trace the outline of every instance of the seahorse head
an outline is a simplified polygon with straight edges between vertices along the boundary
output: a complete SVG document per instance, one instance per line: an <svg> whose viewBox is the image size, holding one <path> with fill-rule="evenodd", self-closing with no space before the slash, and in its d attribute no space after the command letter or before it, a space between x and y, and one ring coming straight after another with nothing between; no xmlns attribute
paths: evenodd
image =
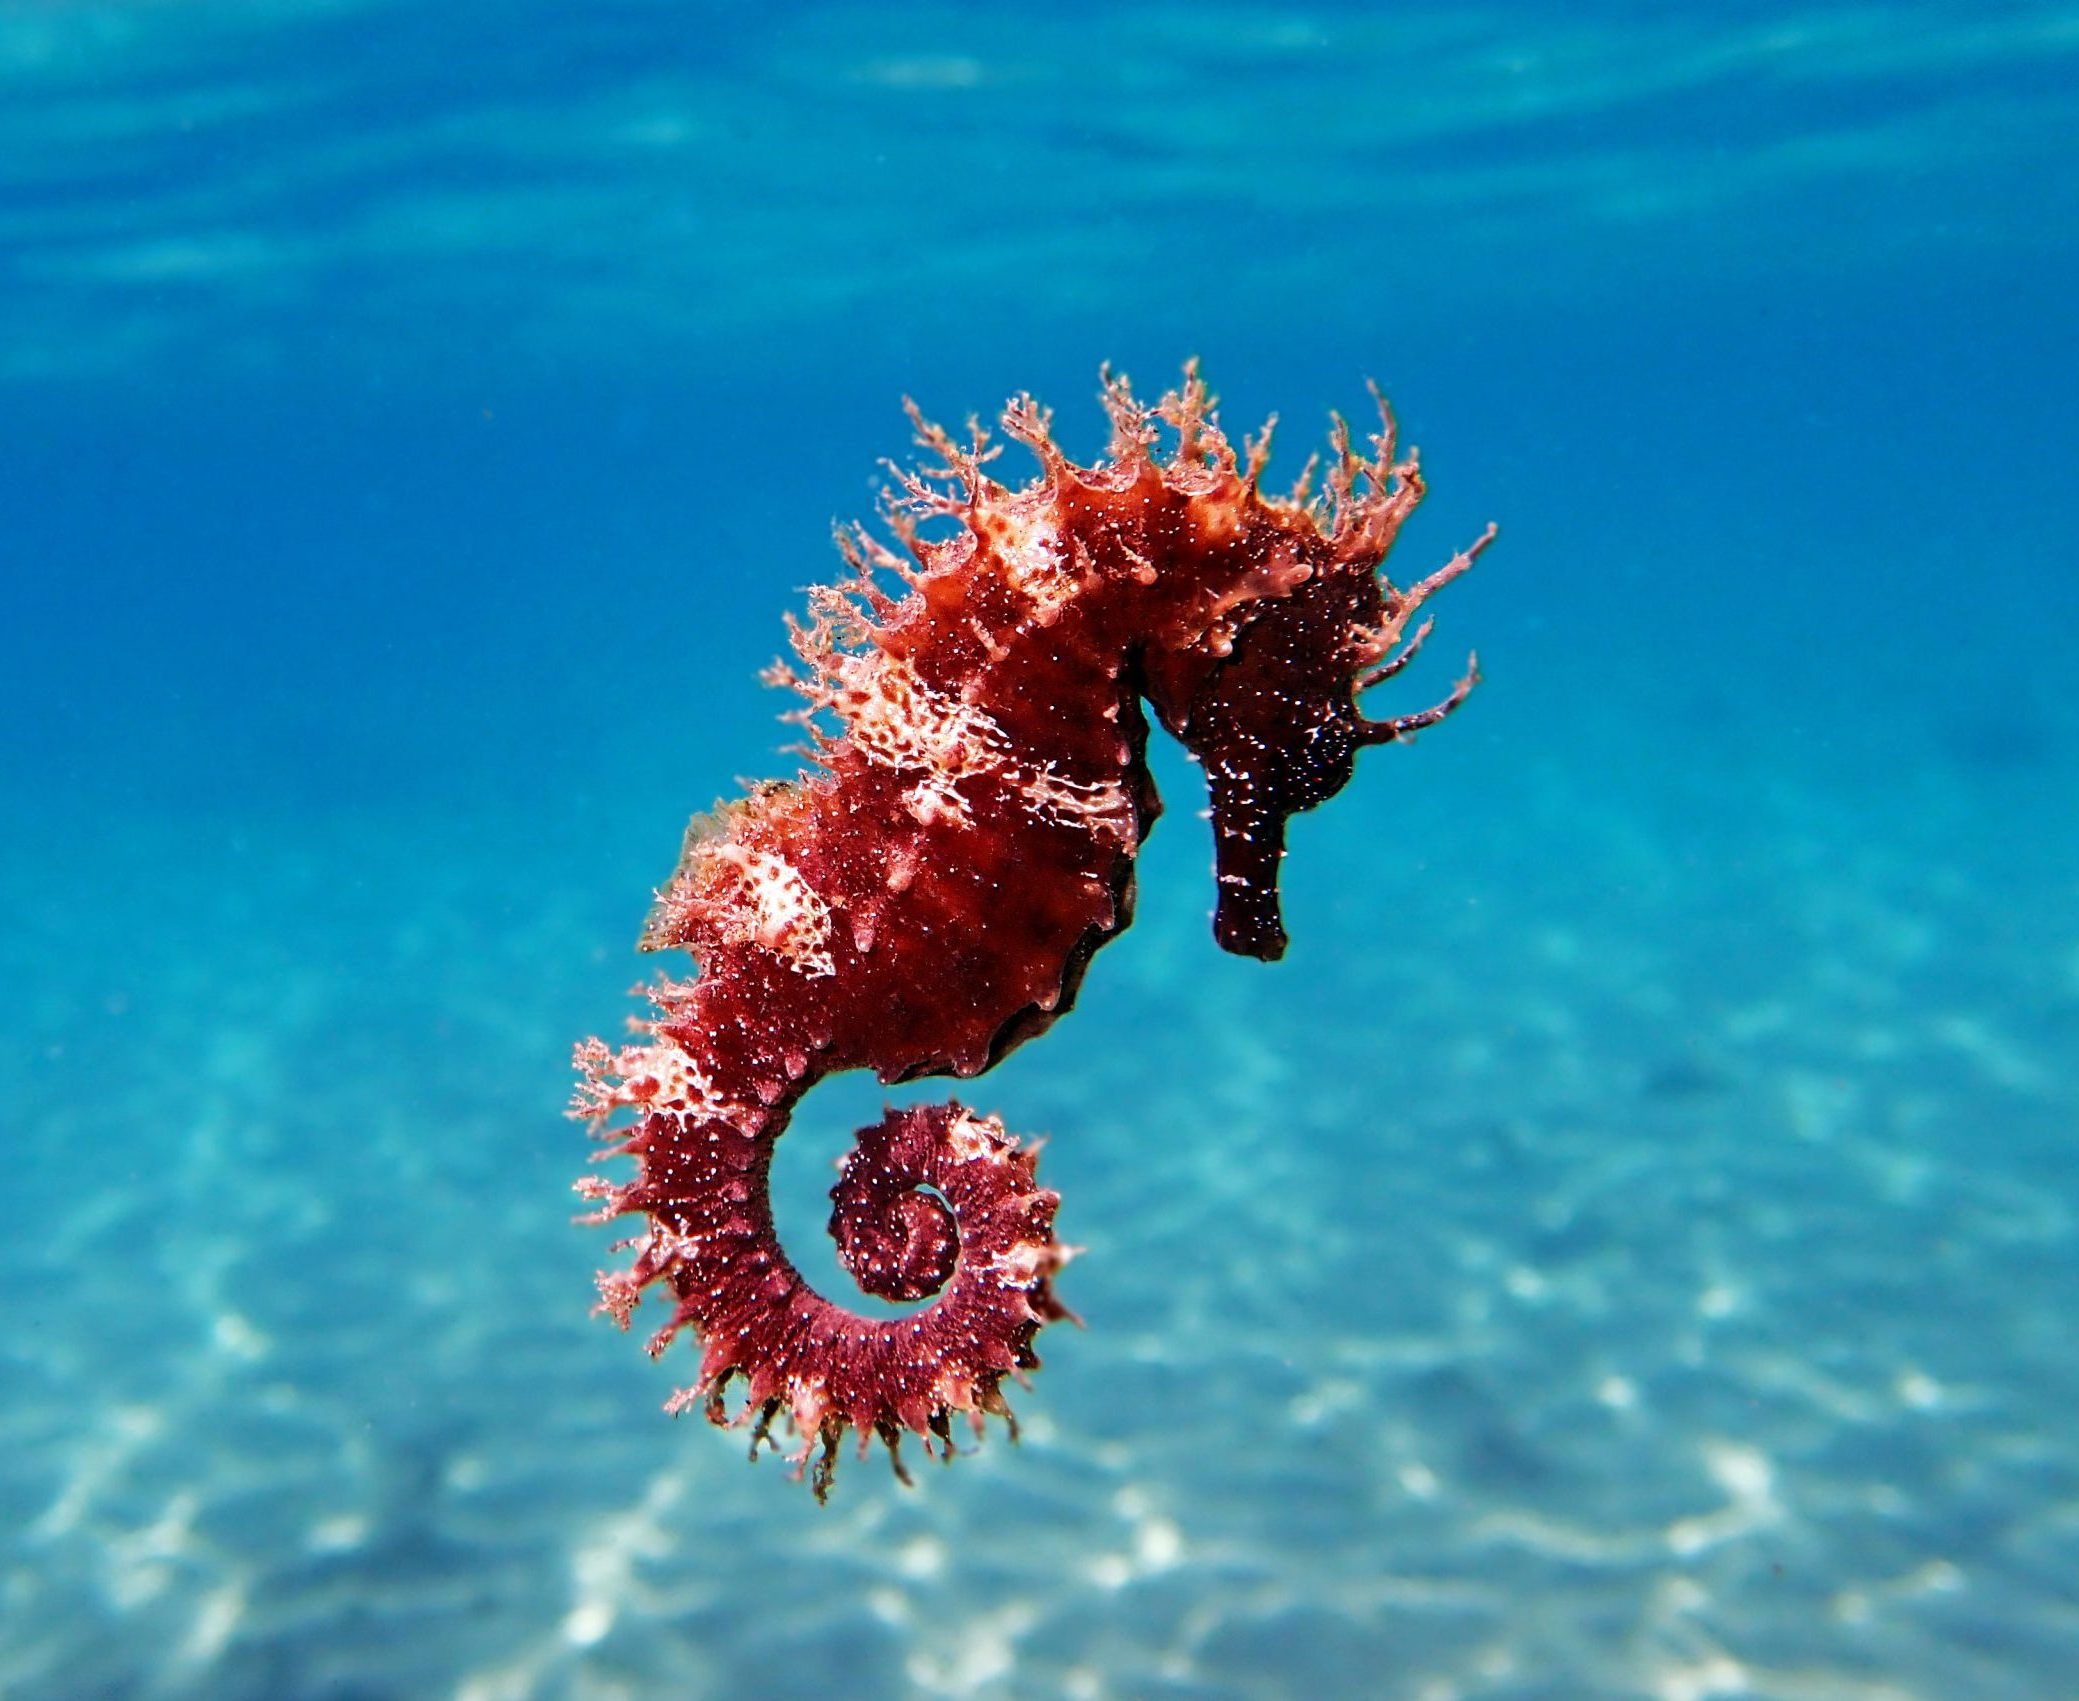
<svg viewBox="0 0 2079 1701"><path fill-rule="evenodd" d="M1281 917L1279 881L1287 819L1334 796L1349 780L1368 724L1357 705L1358 680L1375 656L1366 638L1385 622L1382 589L1373 571L1329 558L1284 595L1266 596L1238 612L1232 639L1185 654L1147 658L1145 691L1157 715L1206 772L1216 851L1217 899L1213 922L1216 939L1227 951L1267 960L1282 956L1288 941Z"/></svg>
<svg viewBox="0 0 2079 1701"><path fill-rule="evenodd" d="M1454 711L1478 681L1475 661L1445 700L1428 709L1383 720L1368 718L1358 699L1411 661L1431 627L1408 631L1410 620L1430 596L1472 565L1494 531L1405 591L1381 571L1400 524L1421 498L1424 486L1413 459L1394 463L1390 415L1370 461L1355 456L1339 423L1326 504L1307 500L1305 479L1289 500L1265 499L1257 493L1253 457L1247 480L1235 481L1231 462L1213 469L1226 477L1221 526L1195 529L1207 559L1241 559L1212 627L1176 629L1143 652L1140 687L1161 720L1205 770L1216 846L1215 939L1230 952L1267 960L1281 957L1288 942L1280 911L1279 879L1288 818L1328 800L1348 784L1361 746L1403 740Z"/></svg>

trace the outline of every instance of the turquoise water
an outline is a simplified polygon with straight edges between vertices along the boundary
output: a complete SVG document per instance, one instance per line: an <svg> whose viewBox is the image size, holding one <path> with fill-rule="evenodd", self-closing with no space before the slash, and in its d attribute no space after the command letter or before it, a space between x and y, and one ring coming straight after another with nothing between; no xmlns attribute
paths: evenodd
<svg viewBox="0 0 2079 1701"><path fill-rule="evenodd" d="M0 1695L18 1698L787 1697L2029 1698L2079 1694L2079 889L2072 394L2079 369L2079 11L2056 5L1382 8L193 4L0 5ZM757 671L907 440L902 395L951 420L1033 389L1076 454L1101 447L1100 363L1157 389L1196 353L1237 429L1277 410L1285 468L1377 377L1423 450L1433 492L1393 562L1409 578L1501 522L1396 705L1428 703L1475 644L1488 682L1449 727L1366 758L1351 790L1294 831L1287 959L1269 968L1215 952L1202 786L1171 751L1135 929L1096 960L1077 1012L962 1095L1038 1134L1075 1262L1021 1424L904 1491L877 1460L845 1464L827 1509L732 1436L660 1414L693 1358L654 1363L587 1309L609 1234L569 1223L586 1142L563 1117L571 1042L622 1019L637 927L691 812L793 762ZM790 1251L834 1290L820 1195L874 1084L820 1088L781 1148L778 1209Z"/></svg>

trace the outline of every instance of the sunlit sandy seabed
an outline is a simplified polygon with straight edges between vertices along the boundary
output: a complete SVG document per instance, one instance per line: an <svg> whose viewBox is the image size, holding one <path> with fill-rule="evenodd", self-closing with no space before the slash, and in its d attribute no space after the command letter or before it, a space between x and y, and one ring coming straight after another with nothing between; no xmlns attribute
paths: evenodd
<svg viewBox="0 0 2079 1701"><path fill-rule="evenodd" d="M2017 763L1938 751L1880 787L1853 750L1769 762L1704 723L1630 732L1641 761L1695 778L1594 796L1578 754L1526 755L1530 726L1499 692L1443 735L1368 764L1357 791L1297 836L1293 958L1275 970L1218 960L1203 933L1205 854L1185 795L1150 849L1141 926L1099 961L1077 1014L969 1094L1053 1139L1044 1163L1083 1258L1063 1284L1090 1327L1050 1329L1020 1448L1002 1439L902 1492L878 1459L845 1466L828 1510L734 1438L657 1413L689 1357L656 1366L584 1309L604 1236L565 1221L583 1139L555 1116L570 1038L615 1017L644 850L542 820L139 821L124 837L10 839L4 878L32 927L6 933L9 1137L0 1457L0 1690L11 1696L1174 1696L2025 1698L2065 1692L2079 1640L2079 1360L2069 1053L2079 1038L2079 949L2052 845L2001 836L2071 770L2061 735ZM782 1175L789 1237L820 1274L816 1195L863 1091L811 1102ZM1458 764L1448 813L1418 772Z"/></svg>

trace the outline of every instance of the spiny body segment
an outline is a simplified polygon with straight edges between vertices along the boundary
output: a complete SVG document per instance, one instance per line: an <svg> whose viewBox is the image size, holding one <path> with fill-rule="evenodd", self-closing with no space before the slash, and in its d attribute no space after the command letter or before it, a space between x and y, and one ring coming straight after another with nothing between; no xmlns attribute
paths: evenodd
<svg viewBox="0 0 2079 1701"><path fill-rule="evenodd" d="M1067 461L1030 397L1012 401L1001 423L1039 461L1040 477L1013 491L985 470L996 452L978 426L964 445L911 411L930 469L900 473L885 516L900 550L855 527L838 538L852 577L810 593L808 621L790 623L799 668L776 664L771 679L800 691L814 768L696 820L640 943L693 955L697 978L657 983L637 1044L580 1046L577 1112L600 1128L606 1155L635 1158L634 1179L585 1178L598 1218L643 1216L631 1265L601 1277L602 1307L624 1325L652 1285L673 1305L651 1352L690 1327L703 1345L696 1380L669 1403L753 1428L753 1454L784 1415L820 1498L847 1430L897 1449L905 1431L950 1457L952 1420L1010 1415L1000 1384L1037 1366L1036 1331L1067 1313L1051 1285L1068 1252L1053 1233L1058 1196L1036 1183L1034 1150L958 1104L894 1111L858 1136L831 1197L839 1260L869 1294L930 1304L905 1317L865 1318L808 1287L777 1240L768 1198L770 1152L800 1097L824 1075L865 1067L885 1081L979 1073L1067 1010L1091 955L1131 921L1136 851L1160 810L1146 762L1144 700L1208 774L1219 879L1214 934L1226 950L1269 960L1286 947L1276 888L1286 820L1342 789L1360 746L1401 740L1449 715L1477 681L1473 667L1433 709L1375 721L1357 699L1410 661L1430 628L1409 621L1494 535L1404 591L1380 573L1387 549L1424 490L1413 456L1396 461L1391 414L1362 456L1339 420L1318 494L1314 462L1284 496L1261 489L1270 432L1234 450L1193 367L1182 385L1151 409L1109 375L1110 454L1092 468Z"/></svg>

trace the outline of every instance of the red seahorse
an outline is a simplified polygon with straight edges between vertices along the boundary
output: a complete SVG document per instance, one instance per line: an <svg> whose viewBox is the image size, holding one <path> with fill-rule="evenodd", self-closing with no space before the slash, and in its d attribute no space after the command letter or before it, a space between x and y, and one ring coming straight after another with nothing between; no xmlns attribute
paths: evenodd
<svg viewBox="0 0 2079 1701"><path fill-rule="evenodd" d="M1037 1365L1035 1332L1066 1312L1050 1285L1067 1253L1052 1231L1058 1196L1037 1186L1033 1151L960 1104L889 1111L844 1160L830 1224L843 1265L869 1294L935 1302L904 1317L865 1319L811 1290L777 1241L767 1193L771 1151L799 1097L826 1074L869 1067L884 1081L979 1073L1068 1009L1091 955L1131 921L1136 851L1160 810L1145 758L1144 699L1207 772L1217 853L1216 940L1228 951L1270 960L1286 947L1276 888L1286 820L1342 788L1360 746L1401 740L1449 715L1476 683L1476 665L1436 707L1386 720L1365 717L1358 696L1404 667L1430 629L1406 630L1416 609L1470 565L1494 532L1406 591L1380 574L1386 552L1424 489L1413 455L1396 463L1390 411L1366 459L1338 418L1322 491L1312 494L1313 460L1289 496L1261 491L1271 428L1235 454L1194 367L1153 409L1108 373L1109 458L1082 468L1055 448L1046 412L1022 395L1003 414L1004 431L1038 457L1039 479L1012 491L984 471L995 453L978 424L965 447L910 410L934 469L899 475L886 515L905 557L856 527L838 537L852 579L810 592L808 623L789 622L805 674L776 663L770 678L800 690L816 768L696 819L640 944L692 953L698 977L657 984L639 1044L579 1046L579 1114L607 1129L607 1154L637 1158L636 1179L580 1181L606 1217L646 1215L631 1267L601 1275L602 1307L626 1327L644 1289L661 1282L676 1303L650 1351L690 1326L704 1344L696 1381L668 1404L753 1427L752 1456L784 1411L822 1498L847 1429L885 1441L899 1475L903 1431L950 1456L953 1414L1009 1416L1000 1383ZM732 1417L724 1393L740 1377L747 1397Z"/></svg>

